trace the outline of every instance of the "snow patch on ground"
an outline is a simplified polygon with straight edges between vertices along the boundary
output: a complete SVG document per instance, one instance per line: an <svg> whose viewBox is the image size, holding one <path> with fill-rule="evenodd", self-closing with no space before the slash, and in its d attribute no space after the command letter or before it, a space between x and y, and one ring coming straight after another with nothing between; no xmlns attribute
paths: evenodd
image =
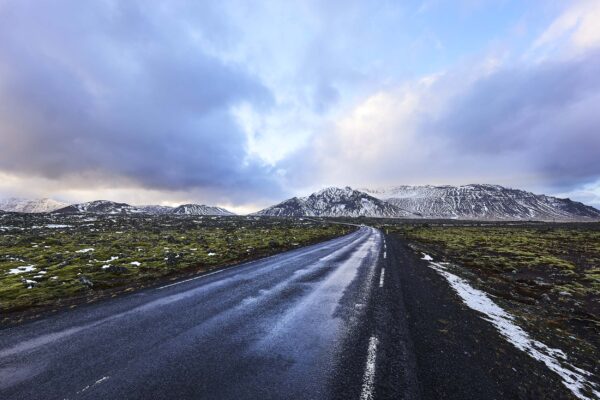
<svg viewBox="0 0 600 400"><path fill-rule="evenodd" d="M95 260L98 262L106 263L110 263L111 262L119 259L119 257L117 256L111 256L111 258L107 260L99 261Z"/></svg>
<svg viewBox="0 0 600 400"><path fill-rule="evenodd" d="M24 283L28 285L27 288L27 289L31 289L39 282L37 282L34 280L24 280Z"/></svg>
<svg viewBox="0 0 600 400"><path fill-rule="evenodd" d="M589 381L588 377L594 376L589 372L576 367L569 363L566 354L561 350L552 348L530 337L528 333L515 324L513 316L508 313L494 302L490 298L486 293L473 287L465 280L449 272L445 263L437 263L427 254L423 253L423 260L430 261L429 266L444 277L466 305L475 310L484 314L487 321L491 322L503 337L520 350L525 352L535 359L541 361L551 370L560 376L564 385L579 399L590 400L594 398L600 398L600 392L594 383ZM592 392L594 397L589 397L583 392L587 389Z"/></svg>
<svg viewBox="0 0 600 400"><path fill-rule="evenodd" d="M26 266L22 266L15 268L10 269L8 272L8 274L19 274L29 272L36 270L35 266L33 265L28 265Z"/></svg>
<svg viewBox="0 0 600 400"><path fill-rule="evenodd" d="M93 248L85 248L80 250L74 251L77 253L85 253L90 252L96 250Z"/></svg>

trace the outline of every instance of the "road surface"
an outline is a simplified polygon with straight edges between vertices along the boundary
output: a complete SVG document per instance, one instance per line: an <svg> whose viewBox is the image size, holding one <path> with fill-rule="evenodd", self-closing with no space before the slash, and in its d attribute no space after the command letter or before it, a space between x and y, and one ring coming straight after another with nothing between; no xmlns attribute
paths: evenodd
<svg viewBox="0 0 600 400"><path fill-rule="evenodd" d="M440 275L422 265L403 243L366 226L346 236L195 278L88 305L40 320L0 331L0 399L379 399L396 398L417 399L572 398L551 372L501 339L489 323L462 305Z"/></svg>

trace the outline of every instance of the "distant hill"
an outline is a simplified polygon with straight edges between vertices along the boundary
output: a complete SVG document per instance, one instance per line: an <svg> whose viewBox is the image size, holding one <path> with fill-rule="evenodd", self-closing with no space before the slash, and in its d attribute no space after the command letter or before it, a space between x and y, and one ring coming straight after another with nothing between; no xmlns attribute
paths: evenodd
<svg viewBox="0 0 600 400"><path fill-rule="evenodd" d="M0 210L10 212L35 213L41 213L50 212L67 206L67 203L60 202L49 198L37 199L29 200L31 199L13 198L9 198L7 199L0 199Z"/></svg>
<svg viewBox="0 0 600 400"><path fill-rule="evenodd" d="M54 211L56 213L86 213L109 214L139 214L143 213L157 215L171 214L176 215L236 215L225 209L218 207L194 204L188 204L176 207L161 206L155 205L135 206L124 203L120 203L104 200L97 200L89 202L70 205Z"/></svg>
<svg viewBox="0 0 600 400"><path fill-rule="evenodd" d="M184 204L186 205L181 205L175 208L170 211L171 214L184 215L215 215L230 216L235 214L225 209L220 207L203 205L195 204Z"/></svg>
<svg viewBox="0 0 600 400"><path fill-rule="evenodd" d="M105 200L98 200L94 201L70 205L55 211L55 213L88 213L111 214L117 214L138 212L135 207L125 203L121 203Z"/></svg>

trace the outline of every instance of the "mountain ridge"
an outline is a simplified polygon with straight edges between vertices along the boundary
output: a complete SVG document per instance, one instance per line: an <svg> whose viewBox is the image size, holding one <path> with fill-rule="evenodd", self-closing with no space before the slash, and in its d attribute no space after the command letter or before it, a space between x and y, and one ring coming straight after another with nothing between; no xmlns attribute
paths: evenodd
<svg viewBox="0 0 600 400"><path fill-rule="evenodd" d="M399 207L376 198L368 194L353 189L349 187L342 188L334 187L327 187L306 197L294 197L277 204L254 213L253 215L266 216L286 216L290 217L299 216L355 217L388 217L392 218L402 216L406 217L412 215Z"/></svg>
<svg viewBox="0 0 600 400"><path fill-rule="evenodd" d="M236 215L225 209L220 207L195 204L186 204L175 207L152 205L137 206L105 200L95 200L95 201L73 204L52 212L57 213L67 214L76 213L89 213L112 214L140 214L163 215L169 214L172 215L211 215L215 216Z"/></svg>
<svg viewBox="0 0 600 400"><path fill-rule="evenodd" d="M439 186L427 185L419 186L401 185L384 188L362 190L371 195L426 218L490 220L536 220L551 221L600 219L600 211L593 207L568 199L564 199L546 195L539 195L527 191L489 184L471 184L458 186L444 185Z"/></svg>

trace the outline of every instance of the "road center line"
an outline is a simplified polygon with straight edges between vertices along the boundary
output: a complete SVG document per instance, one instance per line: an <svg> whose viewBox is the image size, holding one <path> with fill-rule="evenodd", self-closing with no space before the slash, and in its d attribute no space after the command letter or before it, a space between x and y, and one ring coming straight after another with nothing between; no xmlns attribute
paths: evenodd
<svg viewBox="0 0 600 400"><path fill-rule="evenodd" d="M387 253L385 250L384 253L383 258L386 259L387 257Z"/></svg>
<svg viewBox="0 0 600 400"><path fill-rule="evenodd" d="M174 286L188 282L204 278L213 275L223 272L227 269L225 268L220 270L205 274L191 278L180 281L162 286L157 288L157 290L161 290L170 287Z"/></svg>
<svg viewBox="0 0 600 400"><path fill-rule="evenodd" d="M376 363L376 352L377 348L378 340L374 335L370 339L368 349L367 360L364 373L362 389L360 399L363 400L372 400L374 396L373 390L374 386Z"/></svg>
<svg viewBox="0 0 600 400"><path fill-rule="evenodd" d="M379 286L380 288L383 287L384 281L385 270L386 269L382 268L380 277Z"/></svg>

